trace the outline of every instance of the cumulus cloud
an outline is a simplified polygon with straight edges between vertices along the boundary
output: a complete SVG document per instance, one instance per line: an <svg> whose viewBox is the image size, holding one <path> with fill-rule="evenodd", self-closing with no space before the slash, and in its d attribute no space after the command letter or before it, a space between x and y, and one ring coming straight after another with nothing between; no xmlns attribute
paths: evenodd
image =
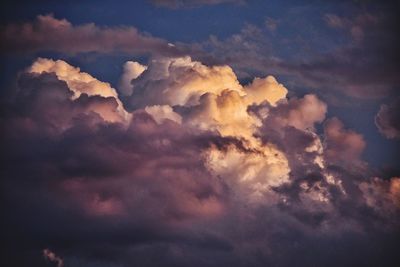
<svg viewBox="0 0 400 267"><path fill-rule="evenodd" d="M74 25L66 19L58 19L51 15L39 15L33 22L29 22L18 24L11 24L5 25L0 28L0 38L2 42L0 46L1 53L27 53L41 51L53 51L71 54L90 52L108 53L113 52L123 52L137 54L178 55L179 53L175 47L169 45L165 40L151 36L147 34L139 32L136 28L128 26L114 27L101 27L91 23L79 25Z"/></svg>
<svg viewBox="0 0 400 267"><path fill-rule="evenodd" d="M197 61L192 61L190 57L181 58L165 58L153 59L147 69L131 80L132 94L128 97L129 105L133 109L145 106L162 106L165 112L166 106L175 107L185 124L196 129L216 131L222 136L229 136L239 138L244 138L249 141L254 142L253 134L260 125L260 119L246 110L252 105L258 105L262 103L267 103L272 106L276 106L278 102L284 100L288 91L282 84L278 83L273 76L262 78L255 78L251 84L242 87L235 74L229 66L207 66ZM146 107L147 110L155 112L154 107ZM307 119L312 120L312 116L308 119L309 114L303 114ZM293 112L292 117L296 116Z"/></svg>
<svg viewBox="0 0 400 267"><path fill-rule="evenodd" d="M217 132L221 137L232 137L245 141L246 152L231 146L224 153L213 147L203 153L207 160L207 166L212 172L229 180L233 186L241 191L239 184L248 183L247 189L240 193L245 198L252 201L269 190L269 186L283 183L289 172L285 156L278 150L272 146L263 146L253 135L261 124L260 119L247 112L248 106L267 103L273 106L285 98L288 91L283 85L278 83L274 77L257 78L250 84L246 86L240 85L232 69L227 66L213 66L209 67L185 57L186 58L173 58L153 59L147 70L131 81L133 91L130 97L133 107L149 104L154 105L145 107L146 112L150 114L159 122L165 119L171 119L196 130ZM241 166L238 162L248 162ZM224 161L223 167L217 166ZM175 113L171 107L175 107Z"/></svg>
<svg viewBox="0 0 400 267"><path fill-rule="evenodd" d="M399 138L400 136L400 122L399 118L400 110L400 99L397 99L388 105L384 104L381 105L379 110L375 117L375 124L378 128L381 134L390 139Z"/></svg>
<svg viewBox="0 0 400 267"><path fill-rule="evenodd" d="M139 265L209 266L234 265L240 261L243 266L293 266L290 255L296 256L296 265L307 266L313 261L325 266L347 265L340 262L356 249L360 256L355 256L352 265L364 262L366 256L375 264L382 255L380 246L397 247L398 242L383 237L382 231L396 236L399 223L399 179L395 177L387 181L351 166L358 161L365 145L362 135L346 129L338 119L325 120L328 106L315 95L287 98L288 90L273 77L257 78L246 86L241 84L229 66L208 66L187 57L179 58L156 57L146 64L147 68L135 63L126 65L122 79L129 88L122 99L109 84L100 81L63 61L38 59L17 78L18 91L13 99L8 101L1 119L4 131L2 135L2 188L6 217L2 223L2 242L7 243L9 256L23 252L26 256L19 259L20 266L43 261L32 256L31 250L20 246L22 241L33 249L47 247L57 248L63 259L47 249L45 258L68 265L99 265L115 266L133 263ZM352 250L339 251L333 264L328 256L332 252L330 242L345 245L350 242ZM393 253L382 260L387 266L398 257ZM371 248L365 245L369 239L378 238ZM324 134L317 131L322 123ZM312 255L306 254L312 247Z"/></svg>

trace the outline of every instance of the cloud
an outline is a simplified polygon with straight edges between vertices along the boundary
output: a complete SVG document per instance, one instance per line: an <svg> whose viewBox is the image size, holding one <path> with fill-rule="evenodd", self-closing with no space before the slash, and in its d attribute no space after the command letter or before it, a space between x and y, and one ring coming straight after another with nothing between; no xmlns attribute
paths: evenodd
<svg viewBox="0 0 400 267"><path fill-rule="evenodd" d="M205 5L216 5L224 3L231 3L242 4L246 2L246 0L150 0L150 2L154 5L158 7L162 7L174 9L183 8L192 8L199 7Z"/></svg>
<svg viewBox="0 0 400 267"><path fill-rule="evenodd" d="M267 19L266 25L259 26L251 24L246 24L233 35L223 38L211 35L207 41L191 44L178 44L191 53L192 57L207 64L229 64L241 78L247 78L269 74L285 79L291 84L286 84L294 89L303 91L307 88L320 92L331 99L339 93L350 98L362 99L366 100L377 99L390 95L394 95L400 82L397 74L399 69L397 61L398 55L397 45L399 41L396 34L397 16L392 12L386 10L395 10L389 2L381 4L380 8L385 11L372 13L360 12L354 12L347 16L341 16L331 13L321 16L321 26L314 29L306 20L299 19L293 20L292 15L303 17L307 16L313 12L313 7L306 5L296 11L300 14L291 14L295 9L290 10L279 18L279 28L275 28L273 20ZM286 33L293 31L300 33L295 37ZM355 3L347 3L350 10ZM335 102L343 102L342 98ZM325 21L326 28L322 27Z"/></svg>
<svg viewBox="0 0 400 267"><path fill-rule="evenodd" d="M395 213L395 211L399 206L400 193L399 188L400 181L398 177L393 177L388 181L384 181L378 178L373 179L370 183L364 182L360 183L360 187L366 200L367 205L378 211L380 213Z"/></svg>
<svg viewBox="0 0 400 267"><path fill-rule="evenodd" d="M119 86L118 88L120 92L124 95L130 95L132 94L133 86L131 83L133 79L135 79L143 73L147 68L147 66L144 66L137 62L129 61L127 61L124 65L123 69L123 73L121 77Z"/></svg>
<svg viewBox="0 0 400 267"><path fill-rule="evenodd" d="M301 98L293 98L280 102L275 108L267 107L255 111L265 118L267 125L273 125L276 131L283 127L290 126L303 131L308 129L313 130L316 123L320 123L324 121L327 110L327 105L316 96L317 95L309 94Z"/></svg>
<svg viewBox="0 0 400 267"><path fill-rule="evenodd" d="M379 110L375 117L375 124L382 135L383 134L387 138L392 139L400 137L400 123L399 119L400 109L400 99L397 99L388 105L384 104L381 105Z"/></svg>
<svg viewBox="0 0 400 267"><path fill-rule="evenodd" d="M152 116L157 123L161 124L164 120L168 119L180 124L182 123L182 118L180 115L173 111L173 110L170 106L166 105L162 106L157 105L153 106L147 106L145 109L146 112Z"/></svg>
<svg viewBox="0 0 400 267"><path fill-rule="evenodd" d="M348 31L351 36L355 42L361 42L364 37L364 29L369 28L374 26L379 22L379 18L371 14L367 13L363 13L358 15L354 18L341 17L335 14L325 14L324 19L328 26L337 29Z"/></svg>
<svg viewBox="0 0 400 267"><path fill-rule="evenodd" d="M132 93L121 98L111 86L65 62L40 58L18 76L16 96L5 101L4 112L0 121L3 129L1 158L2 174L1 185L5 217L0 229L8 257L0 258L4 265L43 265L42 247L52 247L63 259L48 249L45 258L62 260L65 266L120 266L126 264L164 266L219 266L240 264L244 266L293 266L293 256L298 266L309 266L309 262L326 266L346 265L351 254L351 265L359 265L366 261L395 267L399 255L387 252L398 249L399 201L399 178L387 180L371 175L367 166L354 168L366 144L362 136L348 129L336 118L326 120L328 105L313 94L288 98L288 89L271 76L256 79L247 85L241 85L229 66L208 66L187 57L179 58L158 57L151 60L137 72L129 68L123 73L124 81L132 86ZM345 249L336 251L332 262L332 242ZM125 113L130 120L121 119ZM323 125L324 134L318 131Z"/></svg>
<svg viewBox="0 0 400 267"><path fill-rule="evenodd" d="M265 100L272 105L276 105L279 100L285 99L286 95L289 91L281 84L279 84L273 76L268 76L262 79L256 77L251 84L246 87L247 100L246 101L252 104L260 104Z"/></svg>
<svg viewBox="0 0 400 267"><path fill-rule="evenodd" d="M226 182L234 191L234 196L238 201L253 204L260 204L260 203L272 205L277 203L278 196L271 189L272 187L279 186L289 181L289 175L290 169L288 165L288 161L286 155L272 145L267 145L258 147L258 151L243 151L234 146L230 146L225 150L221 150L215 147L211 147L208 151L205 152L207 165L211 172L223 178Z"/></svg>
<svg viewBox="0 0 400 267"><path fill-rule="evenodd" d="M275 32L279 24L279 20L273 19L275 18L267 17L264 23L267 29L271 32Z"/></svg>
<svg viewBox="0 0 400 267"><path fill-rule="evenodd" d="M153 59L147 69L131 80L132 92L128 99L132 108L138 108L148 105L158 105L170 106L180 106L185 108L177 108L177 112L182 116L185 124L203 130L217 131L223 136L245 137L251 139L259 120L247 112L247 108L251 105L266 102L274 106L281 100L285 98L288 91L283 85L278 83L274 77L257 78L250 84L242 87L235 74L229 66L214 66L208 67L197 61L192 61L190 57L182 58L165 58ZM150 106L145 108L150 111Z"/></svg>
<svg viewBox="0 0 400 267"><path fill-rule="evenodd" d="M130 96L130 105L134 108L142 107L146 105L192 105L198 103L200 96L208 92L218 94L228 88L239 92L242 88L237 79L232 69L228 66L215 66L209 67L198 62L191 60L189 56L181 58L160 58L151 60L147 70L135 79L131 81L133 93Z"/></svg>
<svg viewBox="0 0 400 267"><path fill-rule="evenodd" d="M330 162L334 162L348 164L354 164L361 159L360 157L366 146L366 143L362 135L355 132L351 130L344 129L344 125L340 120L336 118L332 118L324 124L324 130L326 146L326 154Z"/></svg>
<svg viewBox="0 0 400 267"><path fill-rule="evenodd" d="M43 251L43 255L45 258L46 259L57 264L57 267L64 267L63 260L59 257L53 252L48 249L44 249Z"/></svg>
<svg viewBox="0 0 400 267"><path fill-rule="evenodd" d="M125 110L122 103L119 99L116 90L112 88L109 83L102 82L94 78L87 73L81 72L79 68L75 68L64 61L60 60L55 61L50 59L38 58L28 70L28 73L38 74L47 73L54 73L60 81L64 81L73 94L70 98L75 99L79 98L83 94L89 96L100 96L106 98L111 98L117 102L117 107L110 107L115 110L103 109L102 105L91 105L93 111L97 112L100 115L106 120L111 121L127 122L130 118L130 116Z"/></svg>
<svg viewBox="0 0 400 267"><path fill-rule="evenodd" d="M186 123L194 127L205 130L207 129L217 131L223 136L247 137L250 140L257 124L257 119L251 116L247 112L247 107L246 103L240 95L235 91L225 90L227 91L222 91L220 95L212 94L214 93L207 93L200 98L199 105L196 105L188 109L188 113L185 119Z"/></svg>
<svg viewBox="0 0 400 267"><path fill-rule="evenodd" d="M267 191L271 184L276 185L282 183L289 172L285 156L271 146L261 146L253 136L261 121L247 112L249 106L266 102L274 106L287 95L287 90L283 85L278 83L274 77L257 78L250 84L246 86L240 85L235 75L228 66L213 66L209 67L185 57L181 58L152 60L147 70L131 81L133 92L130 99L134 100L134 108L139 103L144 104L149 103L157 106L148 106L144 109L158 121L168 117L196 130L216 132L223 137L231 137L245 140L248 151L242 151L231 146L223 153L214 147L204 153L208 163L207 166L212 172L225 177L240 191L240 186L235 185L243 182L249 184L246 192L243 197L252 201ZM177 108L175 114L169 105L183 108ZM224 168L219 167L219 162L224 162ZM249 162L241 167L238 162ZM250 154L251 149L257 150ZM270 172L269 176L263 173Z"/></svg>
<svg viewBox="0 0 400 267"><path fill-rule="evenodd" d="M139 32L136 28L127 26L113 27L101 27L91 23L79 25L74 25L66 19L58 19L51 15L40 15L32 22L5 25L0 28L0 38L2 41L0 48L1 53L32 53L40 51L52 51L70 54L93 52L104 53L121 52L133 54L179 55L179 52L175 47L168 44L165 40L153 37L147 34Z"/></svg>

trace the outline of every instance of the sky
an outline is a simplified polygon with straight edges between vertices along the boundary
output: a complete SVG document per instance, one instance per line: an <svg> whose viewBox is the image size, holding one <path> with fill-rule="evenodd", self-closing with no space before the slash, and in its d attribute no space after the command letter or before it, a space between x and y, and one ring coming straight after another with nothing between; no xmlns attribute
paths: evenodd
<svg viewBox="0 0 400 267"><path fill-rule="evenodd" d="M0 5L0 63L1 187L1 266L113 267L144 266L398 266L400 238L400 95L398 17L399 5L394 1L357 0L352 1L292 0L178 0L98 1L5 0Z"/></svg>

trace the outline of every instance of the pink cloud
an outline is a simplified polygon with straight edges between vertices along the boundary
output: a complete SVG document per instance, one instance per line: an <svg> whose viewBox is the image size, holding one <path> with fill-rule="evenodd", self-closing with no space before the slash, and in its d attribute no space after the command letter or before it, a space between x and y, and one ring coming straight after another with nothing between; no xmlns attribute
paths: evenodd
<svg viewBox="0 0 400 267"><path fill-rule="evenodd" d="M139 32L136 28L128 26L112 27L101 27L91 23L79 25L74 25L66 19L58 19L51 15L39 15L33 22L29 22L18 24L9 24L1 28L0 35L2 42L0 46L0 50L4 53L12 52L25 53L40 51L54 51L72 54L90 52L108 53L117 51L121 52L137 54L151 54L174 55L180 54L176 48L162 39L154 37L148 34Z"/></svg>

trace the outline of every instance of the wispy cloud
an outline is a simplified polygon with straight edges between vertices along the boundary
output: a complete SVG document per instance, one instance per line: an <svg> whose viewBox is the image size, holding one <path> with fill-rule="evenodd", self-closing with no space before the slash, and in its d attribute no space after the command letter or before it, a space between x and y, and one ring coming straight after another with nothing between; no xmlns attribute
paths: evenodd
<svg viewBox="0 0 400 267"><path fill-rule="evenodd" d="M399 69L397 47L398 42L395 32L395 19L390 16L384 16L379 14L359 13L350 18L342 17L332 14L325 14L320 19L322 23L326 22L327 31L336 31L337 37L344 35L347 41L337 44L335 39L329 39L333 37L314 33L314 39L307 39L303 37L312 34L307 32L307 27L290 23L290 17L280 18L280 27L276 28L275 20L267 19L265 27L247 24L235 34L226 38L220 38L216 36L210 36L209 40L192 45L184 44L180 45L190 47L193 56L207 63L228 64L242 77L249 77L260 75L272 74L282 77L286 77L291 86L310 88L325 94L340 93L353 98L364 99L378 99L393 94L400 83L399 77L397 74ZM297 36L288 36L284 35L284 28L300 32ZM292 49L288 56L287 50ZM321 44L315 40L320 40Z"/></svg>
<svg viewBox="0 0 400 267"><path fill-rule="evenodd" d="M63 267L64 265L63 260L55 254L55 253L48 249L44 249L43 252L43 256L44 256L46 260L48 260L57 264L57 267Z"/></svg>

